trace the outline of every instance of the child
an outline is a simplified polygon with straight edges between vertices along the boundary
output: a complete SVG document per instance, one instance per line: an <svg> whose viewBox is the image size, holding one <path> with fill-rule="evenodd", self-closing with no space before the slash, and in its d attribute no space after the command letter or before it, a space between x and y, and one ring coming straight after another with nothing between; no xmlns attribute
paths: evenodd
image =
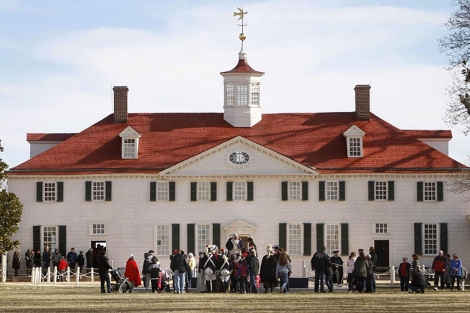
<svg viewBox="0 0 470 313"><path fill-rule="evenodd" d="M64 279L64 277L63 276L67 269L68 265L67 260L66 262L65 257L61 256L58 267L57 269L60 275L60 280L63 281Z"/></svg>
<svg viewBox="0 0 470 313"><path fill-rule="evenodd" d="M399 266L398 270L398 274L400 278L400 283L401 291L408 291L409 285L410 275L411 265L408 261L407 257L403 257L403 261Z"/></svg>
<svg viewBox="0 0 470 313"><path fill-rule="evenodd" d="M160 264L156 262L158 262L158 261L157 257L153 256L151 265L148 267L148 271L150 274L151 285L152 289L152 293L156 293L158 290L158 282L160 275Z"/></svg>
<svg viewBox="0 0 470 313"><path fill-rule="evenodd" d="M247 278L249 274L249 270L248 265L246 259L243 259L243 260L239 267L238 272L239 279L240 285L240 293L246 293L246 291L245 289L247 285Z"/></svg>

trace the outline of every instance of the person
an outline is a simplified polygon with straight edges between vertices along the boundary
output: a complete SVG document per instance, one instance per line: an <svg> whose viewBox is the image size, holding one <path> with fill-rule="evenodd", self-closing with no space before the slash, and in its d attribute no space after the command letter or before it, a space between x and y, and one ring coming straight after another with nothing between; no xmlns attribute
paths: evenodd
<svg viewBox="0 0 470 313"><path fill-rule="evenodd" d="M42 267L41 252L39 248L35 253L34 256L34 266L36 267L40 267L38 268Z"/></svg>
<svg viewBox="0 0 470 313"><path fill-rule="evenodd" d="M48 246L45 246L44 249L43 254L42 252L43 269L46 270L50 267L51 257L51 253Z"/></svg>
<svg viewBox="0 0 470 313"><path fill-rule="evenodd" d="M368 272L369 265L367 261L367 259L363 251L363 250L359 252L359 255L356 260L354 264L356 281L357 281L357 291L361 293L364 291L365 283Z"/></svg>
<svg viewBox="0 0 470 313"><path fill-rule="evenodd" d="M229 287L229 281L232 269L233 269L231 258L230 260L224 252L221 257L219 257L220 261L217 267L218 269L219 276L220 282L220 287L219 289L221 293L225 293L228 291Z"/></svg>
<svg viewBox="0 0 470 313"><path fill-rule="evenodd" d="M235 255L241 251L242 247L242 242L239 237L237 233L233 233L229 238L226 244L226 248L230 256Z"/></svg>
<svg viewBox="0 0 470 313"><path fill-rule="evenodd" d="M150 274L148 271L148 266L152 263L152 259L155 253L155 251L151 249L147 252L146 263L144 260L145 272L146 270L145 277L145 287L147 291L150 284ZM144 272L144 267L143 270Z"/></svg>
<svg viewBox="0 0 470 313"><path fill-rule="evenodd" d="M409 293L424 293L427 282L426 276L424 274L420 269L418 269L414 271L413 270L411 282L409 285Z"/></svg>
<svg viewBox="0 0 470 313"><path fill-rule="evenodd" d="M86 253L87 268L90 269L94 267L94 259L93 248L90 248Z"/></svg>
<svg viewBox="0 0 470 313"><path fill-rule="evenodd" d="M287 257L287 255L285 252L280 254L278 264L277 262L276 271L276 276L280 278L281 284L281 292L284 293L288 293L288 287L287 289L289 277L292 272L292 268L290 263Z"/></svg>
<svg viewBox="0 0 470 313"><path fill-rule="evenodd" d="M369 249L369 254L372 262L373 268L373 274L370 278L371 281L372 291L375 292L376 288L375 271L378 264L378 257L375 248L371 246ZM388 256L384 255L383 256L383 257L388 259Z"/></svg>
<svg viewBox="0 0 470 313"><path fill-rule="evenodd" d="M142 267L142 277L144 286L147 291L150 281L148 281L147 276L148 273L149 275L148 269L150 265L148 258L148 254L146 251L143 255L144 259Z"/></svg>
<svg viewBox="0 0 470 313"><path fill-rule="evenodd" d="M415 253L415 254L412 255L412 261L410 269L410 272L413 272L417 270L420 270L420 260L419 255Z"/></svg>
<svg viewBox="0 0 470 313"><path fill-rule="evenodd" d="M441 250L440 250L437 256L434 258L431 269L433 270L435 275L434 278L434 290L438 292L438 286L440 281L441 290L445 290L445 271L446 273L445 266L447 261L443 251Z"/></svg>
<svg viewBox="0 0 470 313"><path fill-rule="evenodd" d="M399 266L398 270L398 274L400 279L400 285L401 291L408 291L410 277L411 269L411 265L408 261L408 257L403 257L402 262Z"/></svg>
<svg viewBox="0 0 470 313"><path fill-rule="evenodd" d="M276 283L278 275L276 271L277 271L278 262L274 256L274 250L270 243L267 247L267 254L263 258L261 263L260 274L261 281L267 294L269 288L272 293Z"/></svg>
<svg viewBox="0 0 470 313"><path fill-rule="evenodd" d="M217 248L215 245L211 245L207 247L207 258L204 263L203 269L204 273L204 277L206 284L206 290L209 294L216 291L216 283L217 275L216 277L217 263L217 256L216 252Z"/></svg>
<svg viewBox="0 0 470 313"><path fill-rule="evenodd" d="M57 270L60 276L60 280L63 281L64 281L64 275L67 270L68 264L64 257L62 256L61 255L59 263L57 267Z"/></svg>
<svg viewBox="0 0 470 313"><path fill-rule="evenodd" d="M174 279L175 293L180 294L185 292L185 275L186 269L188 266L185 256L181 254L179 249L175 249L173 258L171 260L170 267L174 274Z"/></svg>
<svg viewBox="0 0 470 313"><path fill-rule="evenodd" d="M258 257L257 247L252 237L248 237L247 239L248 245L248 251L249 253L251 249L252 251L253 249L255 257Z"/></svg>
<svg viewBox="0 0 470 313"><path fill-rule="evenodd" d="M457 282L457 290L460 290L460 283L459 279L462 275L462 263L460 259L459 258L458 254L454 253L450 262L450 271L449 275L451 276L451 283L450 290L453 290L455 282L456 280Z"/></svg>
<svg viewBox="0 0 470 313"><path fill-rule="evenodd" d="M239 286L239 276L238 276L240 261L239 263L239 259L237 259L237 254L235 255L231 255L232 270L230 280L231 287L231 291L232 293L236 293L240 290L237 290L237 286Z"/></svg>
<svg viewBox="0 0 470 313"><path fill-rule="evenodd" d="M109 264L109 260L106 255L106 251L102 250L99 257L98 258L97 263L98 261L98 270L100 278L101 289L101 293L105 293L105 282L106 284L108 293L112 293L113 291L111 288L111 284L110 279L109 270L112 269L111 265Z"/></svg>
<svg viewBox="0 0 470 313"><path fill-rule="evenodd" d="M54 252L51 257L52 263L53 268L58 267L61 260L62 255L61 254L57 248L56 248Z"/></svg>
<svg viewBox="0 0 470 313"><path fill-rule="evenodd" d="M254 245L249 251L249 255L247 258L247 262L249 267L250 273L250 278L251 292L254 293L258 293L258 285L256 282L257 279L259 282L259 278L260 264L258 258L257 259L256 245Z"/></svg>
<svg viewBox="0 0 470 313"><path fill-rule="evenodd" d="M153 256L152 258L152 262L147 269L150 274L150 278L151 282L152 293L156 293L158 290L158 282L160 274L160 265L156 256Z"/></svg>
<svg viewBox="0 0 470 313"><path fill-rule="evenodd" d="M71 269L75 269L76 265L76 264L78 257L76 253L74 248L72 247L70 252L68 253L67 254L67 261Z"/></svg>
<svg viewBox="0 0 470 313"><path fill-rule="evenodd" d="M188 253L188 264L189 268L188 275L188 279L191 283L192 278L195 277L196 260L193 253L189 252L191 253Z"/></svg>
<svg viewBox="0 0 470 313"><path fill-rule="evenodd" d="M280 256L280 246L278 245L274 245L273 247L274 251L274 255L276 259L276 261L278 261Z"/></svg>
<svg viewBox="0 0 470 313"><path fill-rule="evenodd" d="M12 268L13 268L15 273L13 274L16 276L18 276L18 272L20 268L20 250L18 249L14 252L13 257L12 264Z"/></svg>
<svg viewBox="0 0 470 313"><path fill-rule="evenodd" d="M465 289L465 283L467 276L467 270L466 268L462 266L462 274L460 278L460 282L461 290L464 291Z"/></svg>
<svg viewBox="0 0 470 313"><path fill-rule="evenodd" d="M246 257L245 260L244 258L239 266L238 273L238 274L240 286L240 293L246 293L246 288L248 284L247 280L250 273L249 267L247 261Z"/></svg>
<svg viewBox="0 0 470 313"><path fill-rule="evenodd" d="M32 270L34 262L34 255L32 250L28 249L27 250L25 254L26 270L26 275L31 275Z"/></svg>
<svg viewBox="0 0 470 313"><path fill-rule="evenodd" d="M370 255L369 254L365 256L368 264L367 274L366 281L366 292L370 293L375 292L374 285L374 281L375 281L374 277L375 273L374 274L375 265L374 265Z"/></svg>
<svg viewBox="0 0 470 313"><path fill-rule="evenodd" d="M81 272L83 272L85 263L85 256L83 251L80 251L80 252L77 259L77 264L80 269Z"/></svg>
<svg viewBox="0 0 470 313"><path fill-rule="evenodd" d="M333 275L333 283L336 283L338 287L342 287L343 275L343 266L344 262L343 261L339 255L339 251L340 250L337 249L333 250L333 255L330 259L331 265L332 263Z"/></svg>
<svg viewBox="0 0 470 313"><path fill-rule="evenodd" d="M203 293L207 291L204 277L204 267L205 263L207 260L207 256L205 252L200 252L199 255L198 267L197 288L196 287L197 292Z"/></svg>
<svg viewBox="0 0 470 313"><path fill-rule="evenodd" d="M138 287L141 283L140 272L139 270L133 254L130 254L130 255L126 263L125 271L125 275L128 279L128 280L132 282L134 287Z"/></svg>
<svg viewBox="0 0 470 313"><path fill-rule="evenodd" d="M452 281L452 278L450 274L451 270L450 264L451 258L450 254L445 254L446 260L446 264L444 268L445 270L444 274L444 278L445 288L446 288L450 289Z"/></svg>
<svg viewBox="0 0 470 313"><path fill-rule="evenodd" d="M311 260L311 269L315 271L315 285L314 289L316 293L321 292L327 292L324 290L325 280L325 273L327 265L327 259L329 262L329 260L325 252L326 252L326 248L324 245L319 252L318 250L312 257Z"/></svg>
<svg viewBox="0 0 470 313"><path fill-rule="evenodd" d="M347 263L347 270L348 278L347 276L348 287L348 291L351 292L354 290L355 277L354 276L354 266L356 259L356 251L355 253L354 251L350 253Z"/></svg>

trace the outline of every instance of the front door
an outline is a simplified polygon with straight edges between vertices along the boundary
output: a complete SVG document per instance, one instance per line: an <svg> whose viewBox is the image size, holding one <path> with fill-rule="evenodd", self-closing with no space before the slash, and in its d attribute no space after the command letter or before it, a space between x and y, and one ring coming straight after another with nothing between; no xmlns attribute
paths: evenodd
<svg viewBox="0 0 470 313"><path fill-rule="evenodd" d="M389 252L389 240L374 240L374 246L376 251L377 257L377 267L388 267L390 266L389 257L390 257Z"/></svg>

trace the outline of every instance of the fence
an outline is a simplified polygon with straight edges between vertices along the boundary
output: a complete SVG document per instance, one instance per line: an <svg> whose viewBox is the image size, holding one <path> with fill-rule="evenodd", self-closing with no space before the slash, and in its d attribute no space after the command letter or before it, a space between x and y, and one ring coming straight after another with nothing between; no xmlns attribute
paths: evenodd
<svg viewBox="0 0 470 313"><path fill-rule="evenodd" d="M94 270L94 268L89 268L85 269L85 273L80 272L83 271L78 267L75 271L71 271L70 267L67 267L67 270L64 272L59 272L55 266L52 272L51 268L47 268L47 272L43 274L42 268L38 267L32 269L31 276L31 284L52 283L56 284L59 281L61 281L69 283L74 281L76 285L79 285L81 279L89 278L89 281L94 282L94 278L97 273Z"/></svg>

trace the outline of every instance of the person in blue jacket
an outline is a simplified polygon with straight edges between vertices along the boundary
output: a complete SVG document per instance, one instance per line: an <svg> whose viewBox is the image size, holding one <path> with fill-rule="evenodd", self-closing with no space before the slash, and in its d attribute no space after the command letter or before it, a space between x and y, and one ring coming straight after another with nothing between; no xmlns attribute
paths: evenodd
<svg viewBox="0 0 470 313"><path fill-rule="evenodd" d="M455 281L457 281L457 290L460 290L460 279L459 279L462 275L462 263L458 256L458 254L454 253L453 256L452 260L450 262L450 267L451 285L450 289L453 290Z"/></svg>

